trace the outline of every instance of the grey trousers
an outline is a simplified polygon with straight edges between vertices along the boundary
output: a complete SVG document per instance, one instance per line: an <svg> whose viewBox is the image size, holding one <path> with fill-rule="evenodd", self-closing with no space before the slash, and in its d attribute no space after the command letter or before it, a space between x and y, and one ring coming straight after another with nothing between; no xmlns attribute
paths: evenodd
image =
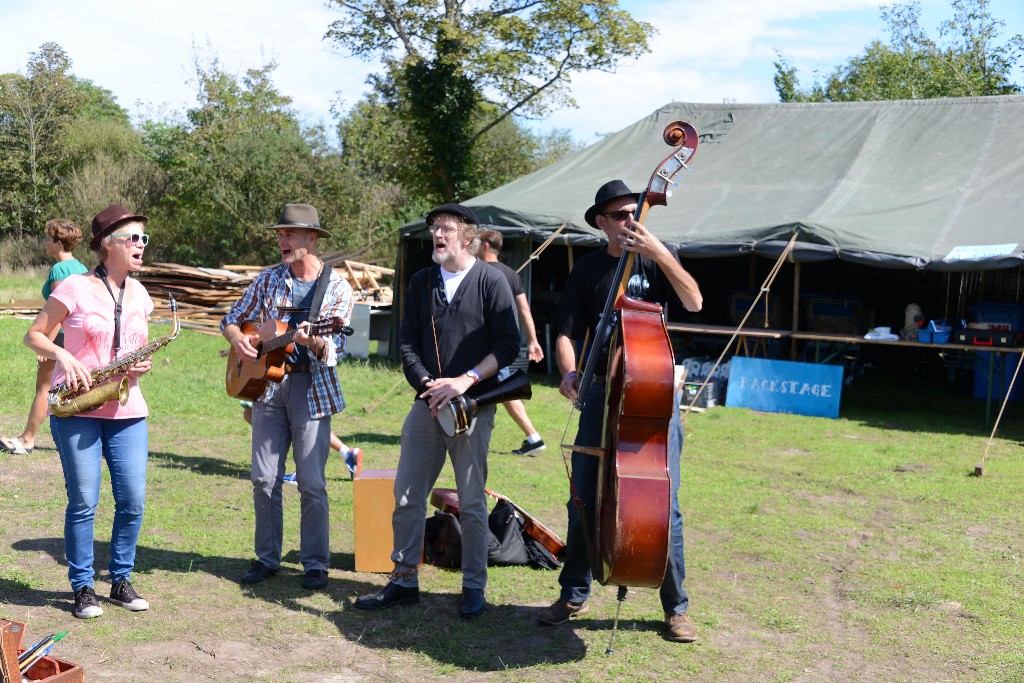
<svg viewBox="0 0 1024 683"><path fill-rule="evenodd" d="M392 581L407 587L419 585L416 567L422 559L427 502L429 495L445 463L446 454L451 457L459 498L459 514L462 530L462 557L463 587L484 589L487 581L488 507L485 491L487 475L487 454L494 425L495 407L482 408L477 416L473 433L447 437L424 401L416 399L402 426L400 459L394 487L395 503L393 519L394 550L391 557L396 566Z"/></svg>
<svg viewBox="0 0 1024 683"><path fill-rule="evenodd" d="M329 562L329 510L325 472L331 433L330 416L315 420L310 418L307 395L313 377L308 372L287 374L269 403L255 402L253 406L251 475L255 516L255 552L259 561L271 568L277 568L281 561L283 533L282 487L288 449L292 448L301 503L301 529L300 558L305 571L316 569L327 570Z"/></svg>

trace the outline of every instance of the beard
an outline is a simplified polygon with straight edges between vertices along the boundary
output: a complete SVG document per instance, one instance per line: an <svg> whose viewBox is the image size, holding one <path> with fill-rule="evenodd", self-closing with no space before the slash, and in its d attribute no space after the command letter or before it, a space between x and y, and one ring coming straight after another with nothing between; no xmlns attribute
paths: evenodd
<svg viewBox="0 0 1024 683"><path fill-rule="evenodd" d="M454 255L446 250L444 253L440 253L436 250L434 250L431 257L433 262L439 265L443 265L453 259Z"/></svg>

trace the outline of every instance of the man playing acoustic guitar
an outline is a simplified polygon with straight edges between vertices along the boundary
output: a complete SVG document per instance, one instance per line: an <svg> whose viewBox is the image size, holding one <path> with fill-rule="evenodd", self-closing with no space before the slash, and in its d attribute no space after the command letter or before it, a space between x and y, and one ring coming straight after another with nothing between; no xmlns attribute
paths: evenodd
<svg viewBox="0 0 1024 683"><path fill-rule="evenodd" d="M309 204L287 204L275 226L282 263L261 272L220 323L221 331L241 364L266 362L257 349L257 342L242 330L243 323L254 320L287 322L295 344L285 360L283 379L267 383L266 390L254 400L252 426L252 479L255 517L255 561L241 580L244 584L257 584L278 571L282 553L283 531L282 487L288 448L292 448L301 502L300 558L304 569L303 586L314 591L327 586L329 555L329 513L325 471L331 435L331 416L346 407L335 367L344 347L344 335L310 336L310 320L336 319L341 326L350 324L354 296L349 282L315 256L319 237L331 234L320 226L317 210ZM327 278L318 310L313 310L321 274Z"/></svg>

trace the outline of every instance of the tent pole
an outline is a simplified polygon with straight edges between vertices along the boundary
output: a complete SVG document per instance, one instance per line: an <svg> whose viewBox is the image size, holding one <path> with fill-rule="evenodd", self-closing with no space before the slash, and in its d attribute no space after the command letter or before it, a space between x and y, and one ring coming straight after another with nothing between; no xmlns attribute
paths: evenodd
<svg viewBox="0 0 1024 683"><path fill-rule="evenodd" d="M793 313L792 320L792 332L795 333L799 330L799 316L800 286L801 264L798 262L794 262L794 278L792 308ZM797 338L791 338L791 360L795 361L797 358Z"/></svg>

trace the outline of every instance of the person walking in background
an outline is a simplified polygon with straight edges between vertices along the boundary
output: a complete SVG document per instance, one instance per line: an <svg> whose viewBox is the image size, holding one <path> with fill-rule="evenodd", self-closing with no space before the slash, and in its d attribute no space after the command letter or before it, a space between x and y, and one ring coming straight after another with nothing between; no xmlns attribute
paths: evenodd
<svg viewBox="0 0 1024 683"><path fill-rule="evenodd" d="M87 412L62 417L52 414L49 425L61 460L68 501L65 515L64 536L69 578L74 595L76 618L93 618L102 614L94 589L94 519L99 500L102 459L107 463L115 506L110 544L109 574L112 585L110 600L132 611L148 610L149 604L130 583L144 511L148 447L148 407L136 380L153 367L149 358L136 362L128 371L130 381L127 402L111 400ZM55 361L54 386L64 383L73 391L91 386L91 371L108 366L113 361L148 344L148 318L155 306L143 284L127 276L140 270L149 236L143 232L148 219L116 204L101 211L93 220L90 248L99 253L99 264L93 273L70 275L52 292L26 334L24 342L39 355ZM51 341L60 327L65 335L63 348Z"/></svg>
<svg viewBox="0 0 1024 683"><path fill-rule="evenodd" d="M391 558L395 565L387 585L377 592L356 599L355 608L375 610L419 602L418 566L422 560L428 496L446 461L446 454L451 460L457 488L462 536L462 596L457 613L464 619L475 617L485 609L485 588L487 580L488 514L486 493L487 455L496 407L481 407L470 430L448 436L437 420L438 412L478 383L496 384L495 373L511 364L518 355L520 334L516 325L512 293L501 274L475 257L479 247L477 218L471 210L459 204L443 204L425 216L433 238L433 266L414 273L407 290L399 340L406 381L416 390L416 397L402 427L400 456L394 487L395 507L392 519L394 545Z"/></svg>
<svg viewBox="0 0 1024 683"><path fill-rule="evenodd" d="M624 251L637 253L639 271L643 274L633 298L664 304L675 295L688 311L695 312L702 308L702 295L696 281L681 265L676 254L633 218L639 195L631 192L621 180L612 180L597 190L594 204L585 213L586 223L605 232L608 241L606 249L595 251L578 260L568 278L557 311L556 361L563 378L559 388L561 395L576 403L579 381L576 371L577 353L574 340L605 338L600 334L604 302L617 282L613 282L617 264ZM574 497L578 497L588 519L594 519L598 481L598 458L573 450L567 540L559 581L561 588L559 599L538 614L540 624L558 625L587 612L592 576L581 515ZM667 440L668 467L671 484L671 501L668 564L660 591L669 641L693 642L697 631L687 615L689 600L683 584L685 573L682 518L678 500L683 433L679 412L681 396L675 393ZM591 352L600 353L597 374L581 411L575 445L594 448L602 445L606 388L603 369L607 367L608 344Z"/></svg>
<svg viewBox="0 0 1024 683"><path fill-rule="evenodd" d="M346 407L336 369L346 339L343 335L309 336L310 321L334 317L346 326L350 323L354 301L350 283L316 256L319 238L331 234L320 226L317 210L309 204L286 204L276 225L271 227L277 234L282 263L262 271L221 321L220 330L242 362L255 362L259 356L252 340L241 328L242 323L255 320L284 322L294 329L294 352L287 357L283 381L270 384L252 406L252 475L255 524L255 553L257 557L240 582L254 585L277 573L281 561L283 538L283 480L288 449L292 449L301 504L300 557L304 571L302 586L314 591L327 587L330 554L329 511L325 472L331 434L331 416ZM322 295L322 303L316 302L318 285Z"/></svg>
<svg viewBox="0 0 1024 683"><path fill-rule="evenodd" d="M537 337L536 328L522 282L516 271L499 261L499 254L503 245L503 238L500 232L493 230L484 230L479 233L480 243L479 258L499 270L507 280L512 291L516 306L517 320L527 339L529 362L539 362L543 360L544 354ZM525 435L525 439L519 448L511 452L516 455L534 455L546 448L546 444L534 427L527 413L524 402L518 399L502 402L506 410Z"/></svg>
<svg viewBox="0 0 1024 683"><path fill-rule="evenodd" d="M63 219L50 219L45 226L44 245L48 256L55 261L42 288L42 294L45 301L59 283L71 275L85 273L89 270L72 254L73 248L82 240L82 233L74 221ZM20 455L30 454L34 448L36 436L48 412L47 396L56 362L41 355L37 359L37 372L34 398L30 408L25 427L20 436L0 439L0 447L8 453ZM63 335L59 326L55 330L53 341L57 346L63 346Z"/></svg>

